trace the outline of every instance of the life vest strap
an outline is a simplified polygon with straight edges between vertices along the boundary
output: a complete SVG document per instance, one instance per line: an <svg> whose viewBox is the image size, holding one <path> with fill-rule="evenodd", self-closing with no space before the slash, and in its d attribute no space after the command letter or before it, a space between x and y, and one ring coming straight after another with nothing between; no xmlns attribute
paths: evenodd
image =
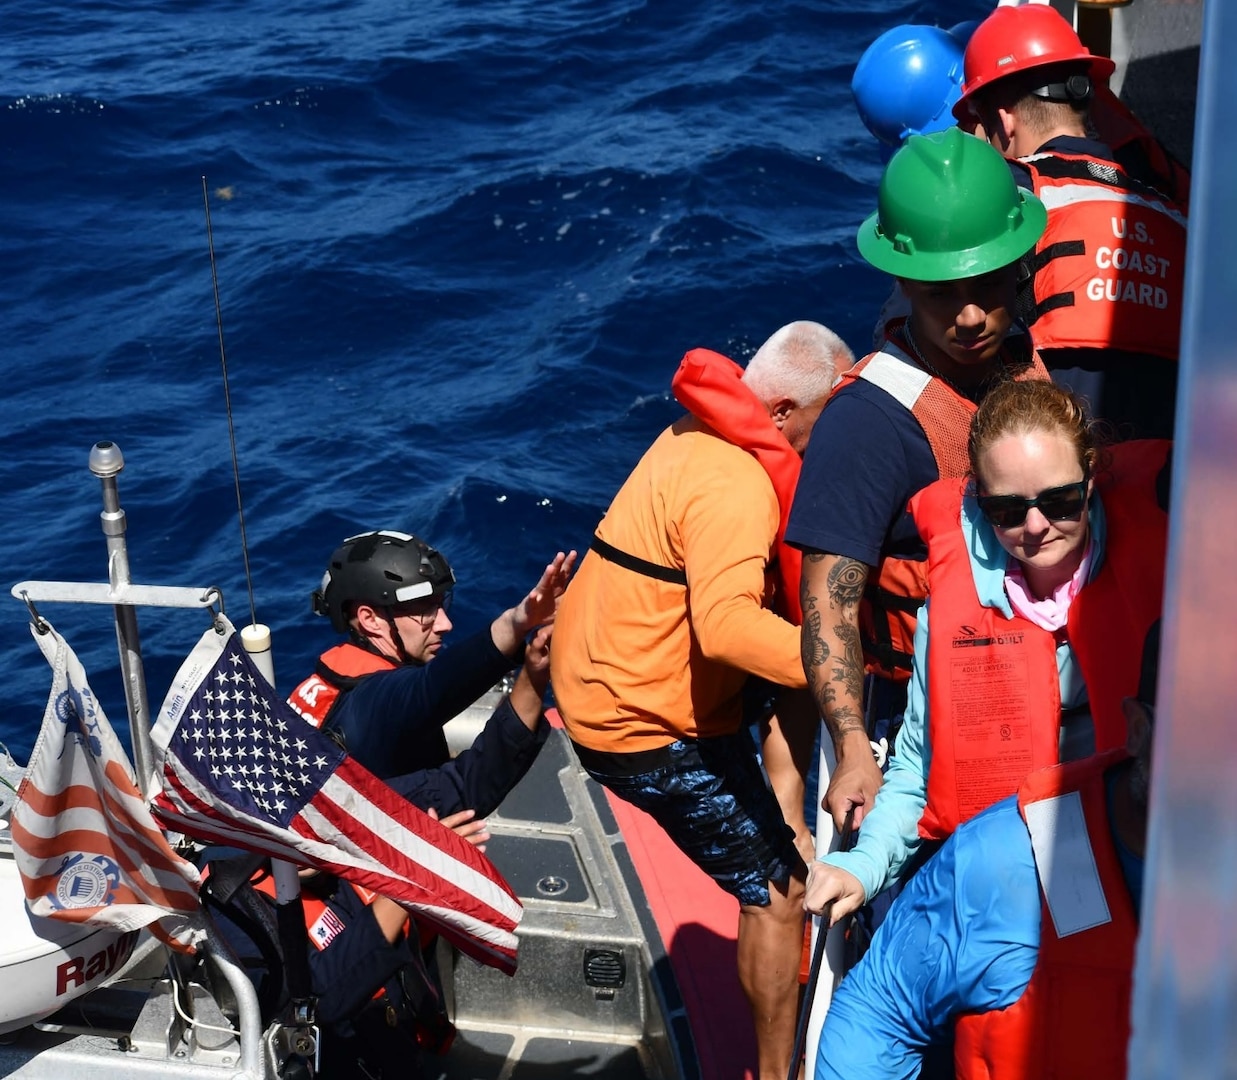
<svg viewBox="0 0 1237 1080"><path fill-rule="evenodd" d="M662 566L616 548L606 542L594 533L590 546L592 550L608 561L645 576L684 587L688 584L685 572L680 569Z"/></svg>
<svg viewBox="0 0 1237 1080"><path fill-rule="evenodd" d="M1055 242L1026 258L1026 262L1029 268L1033 273L1037 273L1041 270L1050 262L1058 258L1085 255L1085 240L1068 240Z"/></svg>
<svg viewBox="0 0 1237 1080"><path fill-rule="evenodd" d="M865 587L864 597L869 603L872 613L872 639L861 633L861 646L865 653L888 671L900 670L911 671L914 655L894 647L892 638L890 613L897 612L916 614L922 604L921 599L896 594L872 582Z"/></svg>

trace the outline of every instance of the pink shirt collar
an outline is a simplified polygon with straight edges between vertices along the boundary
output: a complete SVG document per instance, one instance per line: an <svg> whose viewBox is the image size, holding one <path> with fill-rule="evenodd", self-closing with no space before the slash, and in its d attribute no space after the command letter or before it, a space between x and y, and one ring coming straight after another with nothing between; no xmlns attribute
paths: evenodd
<svg viewBox="0 0 1237 1080"><path fill-rule="evenodd" d="M1088 579L1092 559L1093 545L1089 537L1083 556L1077 569L1070 579L1059 586L1050 596L1040 599L1034 598L1029 591L1020 563L1014 557L1009 558L1004 581L1005 590L1013 611L1034 624L1050 632L1055 632L1066 624L1070 603Z"/></svg>

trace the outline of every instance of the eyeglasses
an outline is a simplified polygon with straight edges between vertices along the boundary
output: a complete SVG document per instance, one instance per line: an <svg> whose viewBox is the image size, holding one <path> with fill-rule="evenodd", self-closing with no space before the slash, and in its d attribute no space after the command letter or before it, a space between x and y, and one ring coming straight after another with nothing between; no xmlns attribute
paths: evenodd
<svg viewBox="0 0 1237 1080"><path fill-rule="evenodd" d="M441 594L424 599L393 605L389 608L392 617L406 616L418 619L422 629L431 629L437 620L439 612L448 613L454 595L450 589Z"/></svg>
<svg viewBox="0 0 1237 1080"><path fill-rule="evenodd" d="M1050 521L1078 519L1086 505L1088 494L1088 479L1077 482L1047 489L1032 498L1014 495L977 495L976 501L985 518L996 528L1009 529L1023 525L1031 508L1038 508L1043 516Z"/></svg>

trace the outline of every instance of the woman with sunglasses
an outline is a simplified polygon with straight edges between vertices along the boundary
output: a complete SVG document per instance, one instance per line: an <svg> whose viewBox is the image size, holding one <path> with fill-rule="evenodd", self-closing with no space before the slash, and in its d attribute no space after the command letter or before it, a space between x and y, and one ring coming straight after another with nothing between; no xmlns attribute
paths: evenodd
<svg viewBox="0 0 1237 1080"><path fill-rule="evenodd" d="M973 419L969 438L970 478L939 480L912 498L911 509L928 549L929 600L919 614L908 706L885 783L852 851L832 854L813 865L804 906L818 914L830 905L834 922L912 870L930 851L962 822L1016 791L1030 771L1124 744L1126 730L1120 701L1136 691L1142 640L1160 613L1166 543L1168 441L1139 441L1100 450L1079 400L1050 382L1009 382L991 390Z"/></svg>

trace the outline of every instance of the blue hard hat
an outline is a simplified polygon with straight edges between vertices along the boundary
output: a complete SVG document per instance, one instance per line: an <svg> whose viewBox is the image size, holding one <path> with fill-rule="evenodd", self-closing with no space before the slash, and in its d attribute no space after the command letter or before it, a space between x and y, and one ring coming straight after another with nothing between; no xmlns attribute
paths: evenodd
<svg viewBox="0 0 1237 1080"><path fill-rule="evenodd" d="M961 43L964 49L973 34L980 24L981 20L976 19L960 22L948 28L947 32Z"/></svg>
<svg viewBox="0 0 1237 1080"><path fill-rule="evenodd" d="M872 134L884 143L896 147L912 134L926 134L947 129L955 123L951 108L961 95L965 43L949 31L930 26L909 24L896 27L879 36L863 54L854 72L851 87L861 119Z"/></svg>

